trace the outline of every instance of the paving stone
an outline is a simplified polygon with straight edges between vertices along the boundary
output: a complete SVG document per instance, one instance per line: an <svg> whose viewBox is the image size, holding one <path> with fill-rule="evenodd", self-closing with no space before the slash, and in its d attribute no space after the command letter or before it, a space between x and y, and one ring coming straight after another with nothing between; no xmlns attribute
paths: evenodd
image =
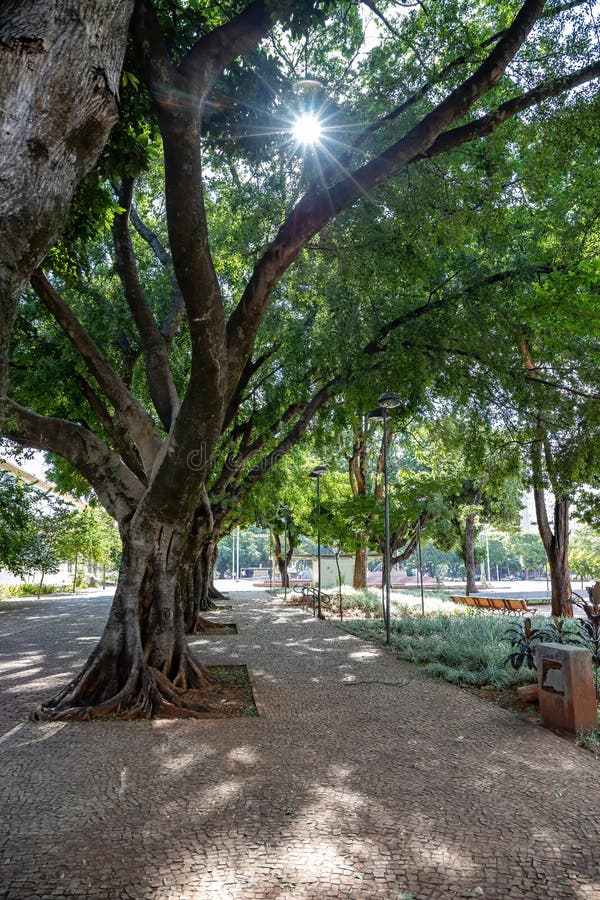
<svg viewBox="0 0 600 900"><path fill-rule="evenodd" d="M455 900L462 897L600 900L598 799L600 763L578 748L452 686L426 678L422 672L295 608L286 608L266 594L232 594L234 609L223 616L238 624L238 635L194 639L199 657L210 664L243 663L249 667L261 716L257 719L35 725L24 720L30 709L73 676L100 634L110 604L107 595L0 603L0 738L19 725L0 745L0 899L9 900L81 897L132 900L267 900L278 898L396 898L414 893L416 900Z"/></svg>

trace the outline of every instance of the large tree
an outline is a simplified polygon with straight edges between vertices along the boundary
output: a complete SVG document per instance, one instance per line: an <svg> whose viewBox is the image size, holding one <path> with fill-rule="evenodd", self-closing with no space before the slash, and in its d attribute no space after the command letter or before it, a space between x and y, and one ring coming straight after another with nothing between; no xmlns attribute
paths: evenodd
<svg viewBox="0 0 600 900"><path fill-rule="evenodd" d="M199 5L181 10L139 0L132 21L131 63L152 101L146 120L158 123L164 155L165 204L170 258L183 307L190 354L179 385L170 365L168 328L156 319L140 282L131 242L132 184L124 171L113 232L117 269L138 335L146 390L138 391L100 348L61 291L59 279L37 272L33 284L40 299L68 339L89 376L82 387L99 427L39 413L10 398L4 401L3 432L14 440L59 454L91 483L106 508L119 524L123 542L123 559L115 598L103 636L79 675L39 712L46 717L173 714L195 715L216 687L189 650L184 635L184 599L192 567L213 526L213 504L208 494L211 464L226 430L235 427L249 384L262 363L253 354L273 294L286 288L281 281L309 244L328 224L368 195L384 205L384 195L373 193L401 172L417 171L420 163L486 138L510 118L597 78L600 65L589 61L585 17L571 4L546 10L544 0L485 7L472 25L468 5L452 10L415 7L381 43L385 53L372 53L365 65L353 69L351 55L359 29L355 8L345 51L352 77L370 89L373 101L360 89L352 100L341 77L327 110L337 140L292 171L292 184L280 198L268 194L258 226L249 240L253 251L234 281L223 279L207 215L218 199L210 185L213 170L231 162L239 216L248 193L244 172L262 164L246 125L253 115L247 87L273 59L264 49L269 35L294 68L293 51L314 14L330 16L343 35L348 10L333 4L326 13L303 4L251 2L227 19L220 11ZM325 382L295 413L299 421L332 387ZM571 15L575 18L565 47L559 26ZM285 168L286 145L270 143ZM394 318L378 335L382 340L394 326ZM373 120L361 130L355 124L359 117ZM263 116L263 135L274 122ZM323 34L332 34L331 21L325 21ZM542 48L549 64L541 70Z"/></svg>

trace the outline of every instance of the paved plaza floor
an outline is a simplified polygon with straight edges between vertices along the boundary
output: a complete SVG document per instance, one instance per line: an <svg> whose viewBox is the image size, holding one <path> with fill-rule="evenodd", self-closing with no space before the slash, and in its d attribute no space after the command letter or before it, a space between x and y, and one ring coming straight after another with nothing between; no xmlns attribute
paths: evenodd
<svg viewBox="0 0 600 900"><path fill-rule="evenodd" d="M239 634L196 639L193 643L202 659L210 663L245 663L250 670L260 717L239 719L34 724L24 720L30 709L75 673L101 632L111 598L92 594L41 601L6 601L0 607L0 898L134 898L138 900L257 900L261 898L386 898L390 900L464 898L600 898L600 762L574 745L460 689L435 680L335 627L259 592L232 594L233 610L214 614L219 621L236 621Z"/></svg>

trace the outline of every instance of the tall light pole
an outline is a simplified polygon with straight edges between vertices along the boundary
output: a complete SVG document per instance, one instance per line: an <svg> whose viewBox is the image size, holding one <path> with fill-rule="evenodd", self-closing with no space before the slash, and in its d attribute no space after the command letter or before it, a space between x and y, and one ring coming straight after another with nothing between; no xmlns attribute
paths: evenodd
<svg viewBox="0 0 600 900"><path fill-rule="evenodd" d="M320 478L328 471L326 466L319 464L313 471L309 473L309 477L315 479L317 486L317 551L318 573L317 600L317 614L320 619L322 617L321 612L321 552L320 529Z"/></svg>
<svg viewBox="0 0 600 900"><path fill-rule="evenodd" d="M421 517L420 513L417 522L417 540L418 554L419 576L420 583L421 605L422 615L425 615L424 595L423 574L422 557L421 534Z"/></svg>
<svg viewBox="0 0 600 900"><path fill-rule="evenodd" d="M384 548L384 564L386 573L385 586L385 594L386 600L385 611L386 644L391 645L391 571L389 498L387 452L388 441L387 436L387 426L388 410L399 407L403 401L400 396L392 392L384 392L377 400L380 412L376 411L370 414L371 418L381 417L383 421L383 451L384 473L384 503L385 525Z"/></svg>
<svg viewBox="0 0 600 900"><path fill-rule="evenodd" d="M287 570L287 531L288 521L287 517L288 509L287 505L280 506L280 511L282 514L282 520L284 527L284 573L283 577L284 585L284 602L287 602L287 583L288 579Z"/></svg>

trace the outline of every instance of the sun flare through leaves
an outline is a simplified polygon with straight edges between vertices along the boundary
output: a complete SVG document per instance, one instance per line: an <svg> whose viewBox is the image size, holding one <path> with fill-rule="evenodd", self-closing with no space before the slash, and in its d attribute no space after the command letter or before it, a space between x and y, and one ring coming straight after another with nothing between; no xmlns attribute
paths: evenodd
<svg viewBox="0 0 600 900"><path fill-rule="evenodd" d="M303 113L295 122L293 128L293 134L298 143L306 145L319 143L322 133L322 127L318 117L311 113Z"/></svg>

